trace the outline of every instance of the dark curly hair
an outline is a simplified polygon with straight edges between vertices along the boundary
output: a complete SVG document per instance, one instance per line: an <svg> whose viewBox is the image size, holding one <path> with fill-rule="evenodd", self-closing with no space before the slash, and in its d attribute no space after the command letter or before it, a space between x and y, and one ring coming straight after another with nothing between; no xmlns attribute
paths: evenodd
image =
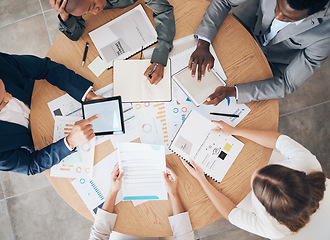
<svg viewBox="0 0 330 240"><path fill-rule="evenodd" d="M330 0L287 0L288 3L290 7L296 10L303 10L308 9L308 15L311 15L322 10L329 1Z"/></svg>

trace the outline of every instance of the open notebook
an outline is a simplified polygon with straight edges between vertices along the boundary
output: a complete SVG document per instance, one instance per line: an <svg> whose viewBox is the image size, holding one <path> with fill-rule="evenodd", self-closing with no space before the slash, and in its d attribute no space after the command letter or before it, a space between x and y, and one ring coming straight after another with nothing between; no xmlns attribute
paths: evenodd
<svg viewBox="0 0 330 240"><path fill-rule="evenodd" d="M157 33L141 5L138 6L100 27L90 32L89 34L102 59L107 63L109 67L113 67L113 59L126 59L140 51L157 42Z"/></svg>
<svg viewBox="0 0 330 240"><path fill-rule="evenodd" d="M157 85L151 84L147 78L144 74L145 70L149 67L150 63L150 59L146 59L144 60L115 60L114 63L113 79L114 85L114 95L116 96L120 95L122 99L122 102L132 102L167 101L171 101L171 91L170 68L170 60L164 70L164 74L163 78Z"/></svg>
<svg viewBox="0 0 330 240"><path fill-rule="evenodd" d="M242 149L244 144L232 136L225 136L211 130L216 128L216 125L193 109L179 130L169 148L173 152L188 162L192 159L196 164L202 168L205 173L217 182L221 182L224 177L235 160Z"/></svg>

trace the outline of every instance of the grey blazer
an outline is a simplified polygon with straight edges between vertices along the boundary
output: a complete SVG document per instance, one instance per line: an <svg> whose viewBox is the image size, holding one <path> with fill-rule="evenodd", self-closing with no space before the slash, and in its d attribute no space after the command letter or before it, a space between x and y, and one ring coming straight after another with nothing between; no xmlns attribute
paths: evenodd
<svg viewBox="0 0 330 240"><path fill-rule="evenodd" d="M306 18L299 24L291 24L282 29L270 42L267 46L262 46L263 40L263 36L274 18L276 0L213 0L207 9L202 21L195 33L196 35L204 37L212 41L214 38L222 22L232 7L240 6L235 15L245 26L250 27L254 36L258 41L259 45L270 63L272 67L274 77L269 79L243 84L237 84L238 94L238 102L241 103L277 98L283 98L288 94L292 93L317 71L321 65L330 54L330 12L329 8L330 2L326 5L325 9Z"/></svg>

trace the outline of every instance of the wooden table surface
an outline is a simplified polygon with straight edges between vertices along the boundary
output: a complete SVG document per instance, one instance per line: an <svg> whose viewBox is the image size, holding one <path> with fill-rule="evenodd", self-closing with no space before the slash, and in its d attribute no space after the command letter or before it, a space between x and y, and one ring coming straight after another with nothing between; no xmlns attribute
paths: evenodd
<svg viewBox="0 0 330 240"><path fill-rule="evenodd" d="M237 83L242 83L265 79L272 76L271 70L265 57L255 41L245 29L233 17L227 16L213 42L214 48L228 78L227 83L229 87ZM98 79L86 66L97 57L98 53L87 33L134 7L138 4L142 4L150 19L152 20L152 11L140 0L132 6L122 9L106 10L95 16L89 14L85 16L86 31L79 41L73 42L67 39L62 33L54 43L47 54L52 60L63 64L77 73L94 82L94 89L96 90L112 83L112 69L105 71ZM122 202L115 206L115 211L118 215L114 230L125 234L149 237L155 236L159 237L173 235L167 218L173 213L169 200L167 201L150 201L135 207L129 202ZM221 183L219 184L209 179L216 188L222 191L237 204L250 192L250 178L254 170L258 167L266 165L271 154L271 150L256 144L243 138L238 137L245 145L238 157ZM184 206L189 213L194 231L213 222L221 217L198 183L186 170L176 155L167 155L167 165L174 170L179 177L179 183L178 190ZM48 102L64 94L65 93L43 80L36 82L33 93L31 109L31 122L33 139L36 149L40 149L52 143L54 120L47 106ZM174 7L174 13L176 21L176 34L175 39L181 38L194 33L202 19L209 2L201 0L169 0ZM251 111L238 126L244 127L277 130L279 113L277 100L271 100L251 103L247 104ZM93 221L93 217L71 184L72 179L51 177L49 169L46 174L52 185L65 201L83 216ZM95 157L95 163L100 161L114 150L110 140L96 146ZM83 51L87 40L91 43L84 68L81 67Z"/></svg>

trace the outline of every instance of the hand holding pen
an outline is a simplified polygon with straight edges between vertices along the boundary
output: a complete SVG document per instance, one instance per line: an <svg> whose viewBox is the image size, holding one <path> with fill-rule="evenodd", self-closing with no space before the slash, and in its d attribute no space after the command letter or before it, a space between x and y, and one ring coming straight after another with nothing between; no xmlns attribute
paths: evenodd
<svg viewBox="0 0 330 240"><path fill-rule="evenodd" d="M151 84L158 84L163 77L164 71L164 65L163 65L159 63L152 63L143 74L147 77Z"/></svg>

